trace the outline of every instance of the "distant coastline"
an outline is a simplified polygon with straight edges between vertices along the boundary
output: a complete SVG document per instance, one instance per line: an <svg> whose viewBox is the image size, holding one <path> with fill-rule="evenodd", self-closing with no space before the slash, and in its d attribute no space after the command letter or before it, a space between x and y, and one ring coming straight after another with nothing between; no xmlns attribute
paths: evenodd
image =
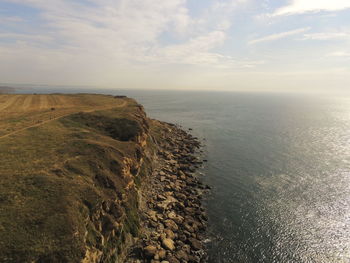
<svg viewBox="0 0 350 263"><path fill-rule="evenodd" d="M10 93L14 93L16 90L14 87L6 86L0 86L0 94Z"/></svg>

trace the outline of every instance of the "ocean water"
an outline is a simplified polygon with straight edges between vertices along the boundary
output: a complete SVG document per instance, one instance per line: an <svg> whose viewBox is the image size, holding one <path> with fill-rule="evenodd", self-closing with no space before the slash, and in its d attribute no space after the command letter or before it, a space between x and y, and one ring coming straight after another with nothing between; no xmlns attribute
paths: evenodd
<svg viewBox="0 0 350 263"><path fill-rule="evenodd" d="M327 96L292 94L254 93L195 92L155 91L123 91L104 92L130 96L137 99L145 108L150 117L165 121L179 124L186 128L192 128L192 133L202 139L205 145L205 154L208 161L205 167L203 180L214 188L205 203L209 218L209 233L210 240L207 244L210 256L209 263L233 262L242 263L268 262L325 263L350 262L350 97L342 96Z"/></svg>
<svg viewBox="0 0 350 263"><path fill-rule="evenodd" d="M204 180L214 188L206 202L209 218L209 233L211 241L207 244L209 249L210 262L315 262L319 263L350 262L350 97L281 94L190 92L138 91L118 91L137 99L144 106L150 117L179 124L187 128L193 128L193 133L201 138L205 138L205 150L208 163L205 168Z"/></svg>

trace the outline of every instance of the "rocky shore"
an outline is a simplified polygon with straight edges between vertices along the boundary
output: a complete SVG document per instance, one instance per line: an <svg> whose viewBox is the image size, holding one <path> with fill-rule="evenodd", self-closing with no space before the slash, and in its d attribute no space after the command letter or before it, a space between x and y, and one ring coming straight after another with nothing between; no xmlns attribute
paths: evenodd
<svg viewBox="0 0 350 263"><path fill-rule="evenodd" d="M203 241L206 228L207 217L204 209L201 204L202 196L209 190L209 186L203 185L195 171L202 166L203 162L200 158L201 146L199 140L173 124L158 122L159 134L154 140L157 149L154 158L155 167L151 176L145 179L140 194L141 234L139 238L131 249L126 262L131 263L139 263L143 262L162 263L206 262L206 255Z"/></svg>

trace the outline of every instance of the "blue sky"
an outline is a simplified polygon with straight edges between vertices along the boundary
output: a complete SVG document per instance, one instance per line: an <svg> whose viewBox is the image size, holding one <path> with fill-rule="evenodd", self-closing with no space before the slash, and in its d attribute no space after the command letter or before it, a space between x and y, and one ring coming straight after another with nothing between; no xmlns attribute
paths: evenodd
<svg viewBox="0 0 350 263"><path fill-rule="evenodd" d="M348 89L350 82L350 0L160 0L0 0L0 82L5 83L49 84L60 85L88 85L117 88L205 89L226 90L331 91Z"/></svg>

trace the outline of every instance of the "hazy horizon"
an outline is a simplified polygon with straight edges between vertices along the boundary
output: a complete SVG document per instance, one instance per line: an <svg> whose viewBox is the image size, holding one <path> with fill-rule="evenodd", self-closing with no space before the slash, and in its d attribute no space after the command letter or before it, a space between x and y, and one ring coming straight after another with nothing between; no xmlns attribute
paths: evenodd
<svg viewBox="0 0 350 263"><path fill-rule="evenodd" d="M175 0L164 1L152 0L116 0L80 1L54 0L49 2L41 0L5 0L0 2L0 21L2 25L0 32L0 82L9 85L21 84L94 87L99 88L193 90L303 92L348 92L350 81L350 2L345 0L324 1L318 0L263 0L219 0L215 1Z"/></svg>

